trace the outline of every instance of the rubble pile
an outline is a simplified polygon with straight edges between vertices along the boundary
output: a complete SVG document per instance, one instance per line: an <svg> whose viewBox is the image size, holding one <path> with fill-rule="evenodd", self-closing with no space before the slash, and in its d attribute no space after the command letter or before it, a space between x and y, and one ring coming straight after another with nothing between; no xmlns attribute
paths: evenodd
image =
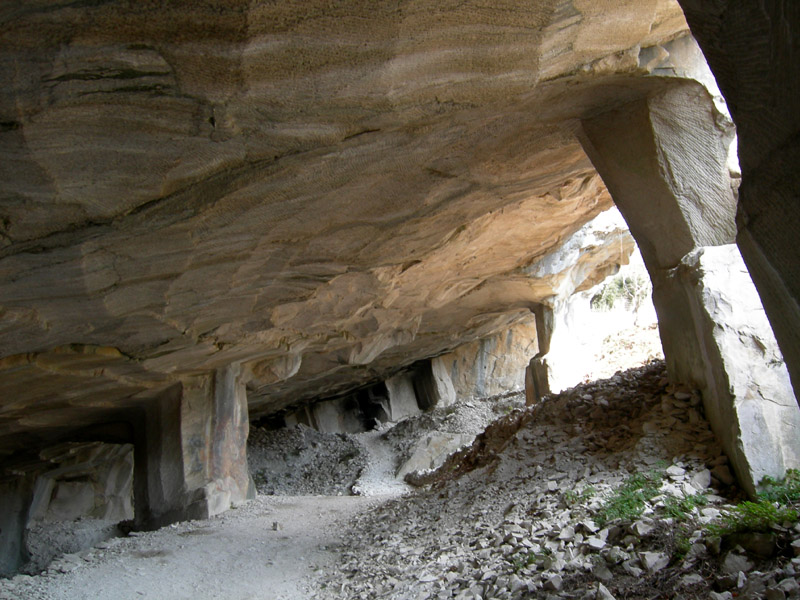
<svg viewBox="0 0 800 600"><path fill-rule="evenodd" d="M524 394L519 391L485 398L460 401L445 407L438 407L416 416L406 418L398 423L386 423L377 431L352 434L319 432L302 424L292 428L272 429L261 427L251 427L248 443L248 466L259 493L271 495L371 495L385 493L406 488L402 481L395 481L395 474L409 459L422 439L431 435L453 434L465 439L467 444L496 418L524 405Z"/></svg>
<svg viewBox="0 0 800 600"><path fill-rule="evenodd" d="M353 435L319 432L304 425L276 430L252 427L248 440L248 465L259 493L271 495L349 495L354 485L367 464L366 450Z"/></svg>
<svg viewBox="0 0 800 600"><path fill-rule="evenodd" d="M417 494L397 499L359 517L341 548L342 561L321 574L317 598L455 598L459 599L584 598L778 598L800 597L794 569L800 574L800 561L775 540L797 538L798 532L786 529L753 552L753 538L734 545L712 533L709 527L739 496L724 456L704 418L698 394L669 385L661 361L549 397L539 405L507 415L428 479L434 483ZM636 485L652 488L652 493L641 496ZM634 497L642 498L638 511L634 509Z"/></svg>
<svg viewBox="0 0 800 600"><path fill-rule="evenodd" d="M392 446L397 456L398 465L402 465L412 456L414 449L423 437L432 432L478 436L490 423L499 417L525 405L524 392L509 392L488 397L465 400L459 400L454 404L444 407L437 407L429 411L403 420L385 431L381 438Z"/></svg>

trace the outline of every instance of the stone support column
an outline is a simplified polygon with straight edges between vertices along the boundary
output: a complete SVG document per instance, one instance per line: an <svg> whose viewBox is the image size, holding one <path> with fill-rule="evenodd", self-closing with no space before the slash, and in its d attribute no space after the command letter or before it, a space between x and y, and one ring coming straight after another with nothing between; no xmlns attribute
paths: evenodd
<svg viewBox="0 0 800 600"><path fill-rule="evenodd" d="M759 378L769 379L777 356L769 349L771 333L758 326L760 307L745 303L737 307L735 324L721 322L732 315L717 310L715 303L729 301L738 304L737 287L745 297L746 270L737 254L711 252L705 259L700 249L731 244L735 236L735 196L727 163L733 131L728 120L716 110L712 97L699 83L684 81L659 94L583 121L581 141L637 240L653 283L653 298L659 321L659 327L670 378L701 389L706 413L744 488L752 495L762 475L781 476L786 467L797 466L797 454L785 433L800 425L800 410L774 399ZM710 276L713 255L734 280ZM743 356L756 380L732 373L743 368L741 361ZM735 327L737 334L720 335L717 329Z"/></svg>
<svg viewBox="0 0 800 600"><path fill-rule="evenodd" d="M182 386L177 384L148 403L134 424L134 500L135 524L137 528L155 528L178 520L198 517L188 509L184 483L184 466L182 458L180 430Z"/></svg>
<svg viewBox="0 0 800 600"><path fill-rule="evenodd" d="M386 380L385 383L389 398L389 406L391 414L391 420L396 422L404 418L416 415L420 413L416 395L414 390L412 374L403 372L396 375Z"/></svg>
<svg viewBox="0 0 800 600"><path fill-rule="evenodd" d="M436 406L447 406L456 401L456 394L447 366L440 356L427 361L423 361L417 365L413 379L413 385L419 406L423 410L428 410Z"/></svg>
<svg viewBox="0 0 800 600"><path fill-rule="evenodd" d="M246 394L239 365L231 365L212 374L188 378L151 403L137 427L135 450L135 506L137 527L157 527L177 520L207 518L227 509L234 503L254 497L255 489L247 468L246 448L248 425Z"/></svg>
<svg viewBox="0 0 800 600"><path fill-rule="evenodd" d="M550 392L547 360L543 357L549 352L554 328L554 312L552 308L544 305L538 305L533 311L536 321L536 328L538 347L538 352L530 361L525 371L525 387L526 405L532 405L538 402Z"/></svg>
<svg viewBox="0 0 800 600"><path fill-rule="evenodd" d="M797 240L800 229L800 67L800 4L795 0L762 0L758 2L706 0L679 0L693 34L703 51L737 126L742 180L739 197L737 242L757 288L783 354L796 391L800 389L800 245Z"/></svg>
<svg viewBox="0 0 800 600"><path fill-rule="evenodd" d="M208 486L209 513L213 515L228 509L233 503L241 502L255 497L255 486L249 473L246 450L249 431L249 419L245 384L243 380L240 365L236 364L217 371L215 377L211 445L211 460Z"/></svg>
<svg viewBox="0 0 800 600"><path fill-rule="evenodd" d="M0 482L0 538L0 576L12 576L28 559L28 554L25 543L25 531L28 520L30 504L32 500L35 478L35 474L21 474L17 476L9 476Z"/></svg>

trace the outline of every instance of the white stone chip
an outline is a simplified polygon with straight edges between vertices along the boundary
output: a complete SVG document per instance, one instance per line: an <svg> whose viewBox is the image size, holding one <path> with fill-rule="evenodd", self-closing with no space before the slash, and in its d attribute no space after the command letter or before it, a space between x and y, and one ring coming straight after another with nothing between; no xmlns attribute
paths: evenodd
<svg viewBox="0 0 800 600"><path fill-rule="evenodd" d="M740 572L749 572L753 567L753 563L748 560L746 556L733 552L729 552L724 559L722 566L722 572L730 574L736 574Z"/></svg>
<svg viewBox="0 0 800 600"><path fill-rule="evenodd" d="M642 565L648 572L653 573L660 571L669 564L669 557L665 553L655 552L643 552L639 554L640 561Z"/></svg>
<svg viewBox="0 0 800 600"><path fill-rule="evenodd" d="M698 490L702 490L708 488L711 483L711 473L708 469L704 469L692 475L690 482L692 486Z"/></svg>
<svg viewBox="0 0 800 600"><path fill-rule="evenodd" d="M559 574L555 574L548 578L544 585L545 589L556 591L560 590L562 585L562 578Z"/></svg>
<svg viewBox="0 0 800 600"><path fill-rule="evenodd" d="M637 520L631 525L630 530L633 534L642 537L646 535L651 532L654 528L654 526L642 520Z"/></svg>
<svg viewBox="0 0 800 600"><path fill-rule="evenodd" d="M599 537L593 536L586 539L586 543L589 547L595 550L600 550L604 548L607 543Z"/></svg>
<svg viewBox="0 0 800 600"><path fill-rule="evenodd" d="M676 465L672 465L666 469L666 473L672 477L677 478L681 477L686 473L685 469Z"/></svg>
<svg viewBox="0 0 800 600"><path fill-rule="evenodd" d="M598 582L598 585L596 595L596 600L616 600L614 596L610 592L603 584Z"/></svg>

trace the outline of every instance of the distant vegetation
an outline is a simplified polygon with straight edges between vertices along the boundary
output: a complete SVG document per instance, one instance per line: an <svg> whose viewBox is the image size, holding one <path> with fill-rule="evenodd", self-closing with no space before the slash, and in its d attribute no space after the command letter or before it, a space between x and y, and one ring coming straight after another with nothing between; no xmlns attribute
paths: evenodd
<svg viewBox="0 0 800 600"><path fill-rule="evenodd" d="M601 290L591 298L590 303L592 309L600 311L611 310L617 302L623 302L626 309L636 312L644 301L649 297L652 287L648 279L641 275L626 276L618 275L602 286Z"/></svg>

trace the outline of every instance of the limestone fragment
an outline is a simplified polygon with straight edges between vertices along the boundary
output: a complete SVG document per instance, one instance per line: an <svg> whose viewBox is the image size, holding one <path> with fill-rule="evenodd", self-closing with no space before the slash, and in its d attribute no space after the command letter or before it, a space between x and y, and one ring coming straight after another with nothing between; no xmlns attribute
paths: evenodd
<svg viewBox="0 0 800 600"><path fill-rule="evenodd" d="M602 583L598 582L596 593L596 600L616 600L615 598L607 588Z"/></svg>
<svg viewBox="0 0 800 600"><path fill-rule="evenodd" d="M654 528L653 524L642 520L637 520L631 525L630 529L633 534L639 537L643 537L650 533Z"/></svg>
<svg viewBox="0 0 800 600"><path fill-rule="evenodd" d="M665 553L655 552L651 552L641 552L639 555L640 561L642 565L648 572L653 573L660 571L669 564L669 558Z"/></svg>
<svg viewBox="0 0 800 600"><path fill-rule="evenodd" d="M749 572L753 567L752 562L745 556L732 551L731 551L724 558L722 566L722 570L724 573L735 574L742 572Z"/></svg>
<svg viewBox="0 0 800 600"><path fill-rule="evenodd" d="M558 574L554 574L548 578L544 585L545 585L545 589L556 591L560 590L562 585L562 577Z"/></svg>
<svg viewBox="0 0 800 600"><path fill-rule="evenodd" d="M690 482L692 486L698 490L703 490L707 488L711 485L711 473L708 469L704 469L696 473L692 476Z"/></svg>

